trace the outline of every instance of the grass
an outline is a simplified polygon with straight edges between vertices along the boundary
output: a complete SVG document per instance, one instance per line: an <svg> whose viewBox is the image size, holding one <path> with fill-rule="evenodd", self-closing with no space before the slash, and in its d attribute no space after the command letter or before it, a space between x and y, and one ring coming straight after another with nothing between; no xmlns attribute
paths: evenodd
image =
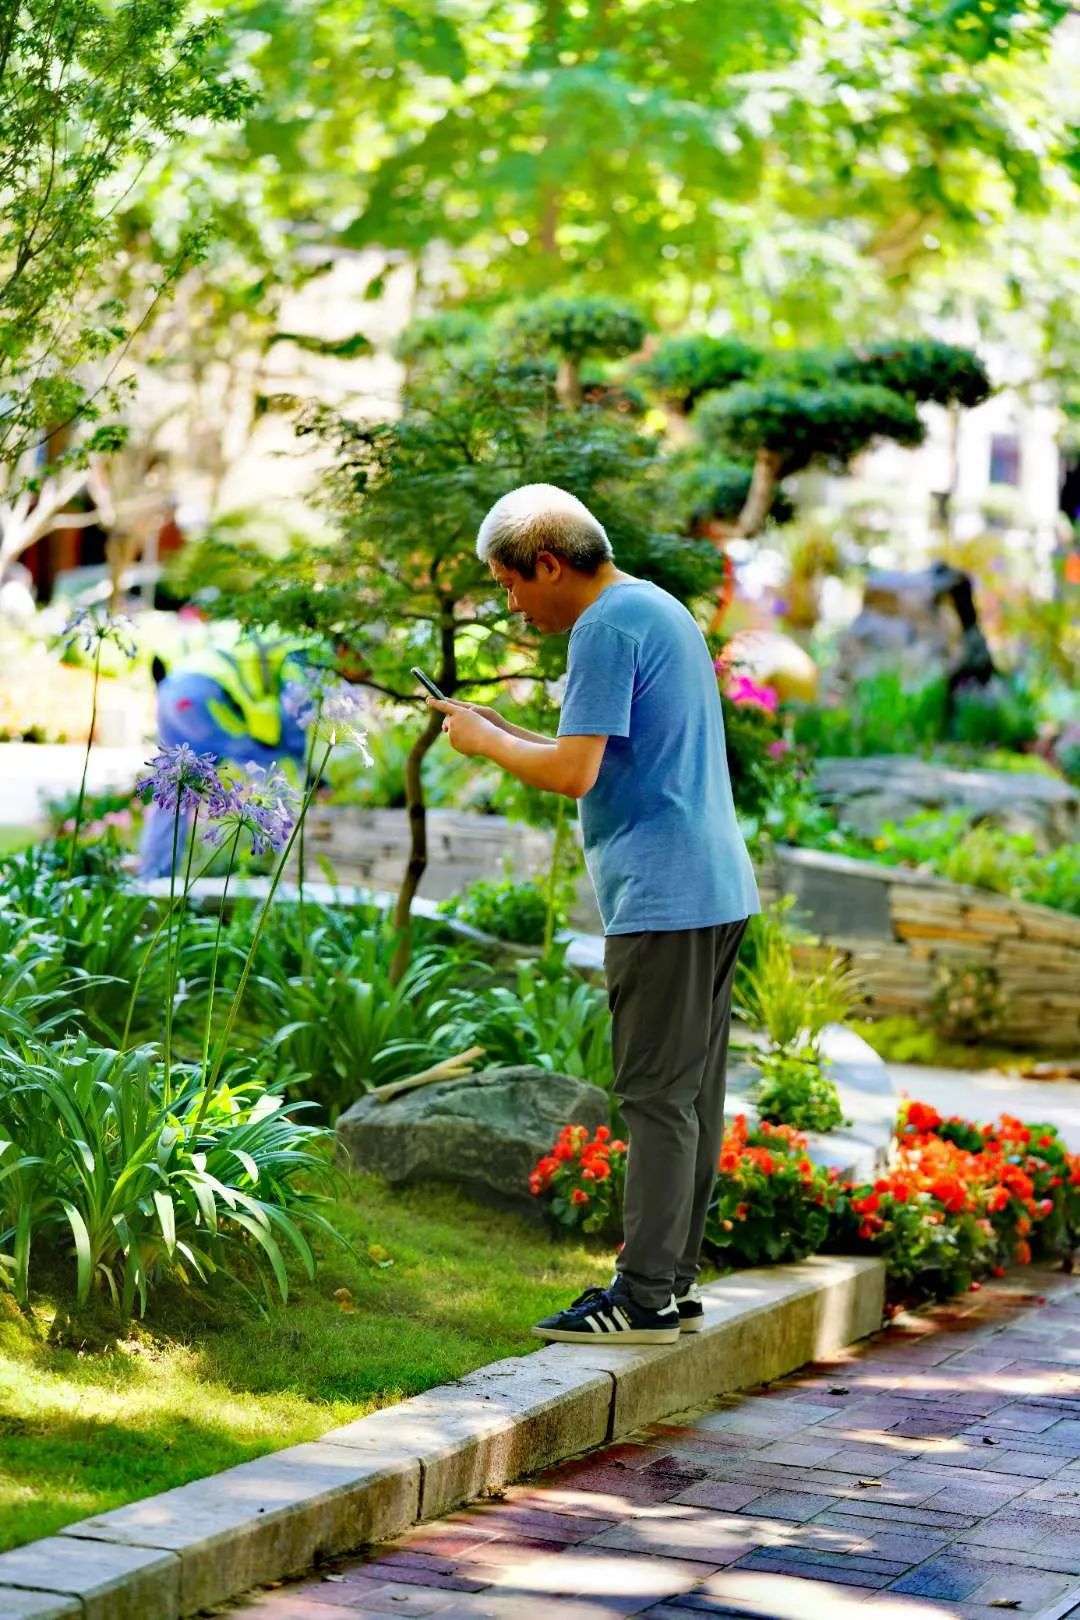
<svg viewBox="0 0 1080 1620"><path fill-rule="evenodd" d="M23 826L2 824L0 828L0 856L13 853L27 847L36 841L40 835L35 829Z"/></svg>
<svg viewBox="0 0 1080 1620"><path fill-rule="evenodd" d="M362 1266L336 1248L324 1252L320 1277L260 1319L234 1299L210 1308L177 1298L159 1301L152 1321L121 1324L101 1310L75 1321L47 1293L35 1298L29 1318L0 1294L0 1550L49 1534L67 1524L302 1440L493 1361L537 1348L528 1327L589 1284L607 1282L612 1272L610 1251L565 1238L553 1242L546 1229L525 1218L474 1203L452 1188L428 1187L392 1192L374 1177L356 1175L337 1213L341 1232L376 1260Z"/></svg>

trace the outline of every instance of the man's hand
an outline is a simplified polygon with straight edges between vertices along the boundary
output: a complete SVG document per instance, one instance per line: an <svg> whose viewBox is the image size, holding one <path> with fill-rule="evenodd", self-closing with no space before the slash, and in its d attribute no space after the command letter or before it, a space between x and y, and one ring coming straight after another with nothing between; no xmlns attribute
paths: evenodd
<svg viewBox="0 0 1080 1620"><path fill-rule="evenodd" d="M439 700L429 697L426 706L441 712L446 716L442 728L452 746L458 752L467 756L489 756L492 738L499 728L485 717L478 707L458 703L451 700Z"/></svg>

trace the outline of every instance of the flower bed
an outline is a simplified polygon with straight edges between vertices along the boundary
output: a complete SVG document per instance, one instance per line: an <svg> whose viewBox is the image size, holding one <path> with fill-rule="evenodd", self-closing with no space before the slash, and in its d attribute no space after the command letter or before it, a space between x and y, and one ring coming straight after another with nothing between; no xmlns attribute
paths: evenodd
<svg viewBox="0 0 1080 1620"><path fill-rule="evenodd" d="M1080 1154L1070 1155L1053 1125L1027 1125L1007 1114L987 1126L941 1116L928 1104L904 1102L888 1173L858 1184L811 1163L805 1137L788 1125L751 1125L739 1114L726 1128L706 1233L707 1248L719 1264L732 1267L797 1260L820 1250L867 1250L886 1261L892 1301L948 1296L977 1285L981 1275L1001 1275L1006 1265L1067 1256L1080 1237ZM561 1227L615 1234L628 1149L602 1128L593 1136L581 1125L568 1125L531 1174L533 1196L548 1196L551 1215Z"/></svg>

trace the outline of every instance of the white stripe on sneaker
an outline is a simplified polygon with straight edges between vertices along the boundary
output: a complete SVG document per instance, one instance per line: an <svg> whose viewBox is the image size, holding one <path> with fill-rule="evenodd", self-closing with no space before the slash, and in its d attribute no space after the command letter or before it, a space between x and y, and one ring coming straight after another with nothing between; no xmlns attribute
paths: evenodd
<svg viewBox="0 0 1080 1620"><path fill-rule="evenodd" d="M631 1325L630 1320L619 1306L614 1305L612 1312L620 1328L625 1330L630 1329Z"/></svg>

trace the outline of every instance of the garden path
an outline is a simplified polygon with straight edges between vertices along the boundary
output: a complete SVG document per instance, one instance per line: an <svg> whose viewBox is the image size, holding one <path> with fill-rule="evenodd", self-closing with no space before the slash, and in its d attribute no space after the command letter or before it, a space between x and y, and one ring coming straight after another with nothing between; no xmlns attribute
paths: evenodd
<svg viewBox="0 0 1080 1620"><path fill-rule="evenodd" d="M430 1615L447 1620L533 1620L550 1610L564 1620L634 1614L657 1620L692 1620L699 1614L758 1616L770 1620L841 1620L894 1614L912 1620L992 1620L1003 1611L1059 1620L1080 1610L1080 1280L1038 1265L945 1304L897 1317L889 1327L825 1363L678 1417L555 1468L355 1559L339 1560L299 1582L251 1595L226 1611L237 1620L343 1620L345 1616Z"/></svg>

